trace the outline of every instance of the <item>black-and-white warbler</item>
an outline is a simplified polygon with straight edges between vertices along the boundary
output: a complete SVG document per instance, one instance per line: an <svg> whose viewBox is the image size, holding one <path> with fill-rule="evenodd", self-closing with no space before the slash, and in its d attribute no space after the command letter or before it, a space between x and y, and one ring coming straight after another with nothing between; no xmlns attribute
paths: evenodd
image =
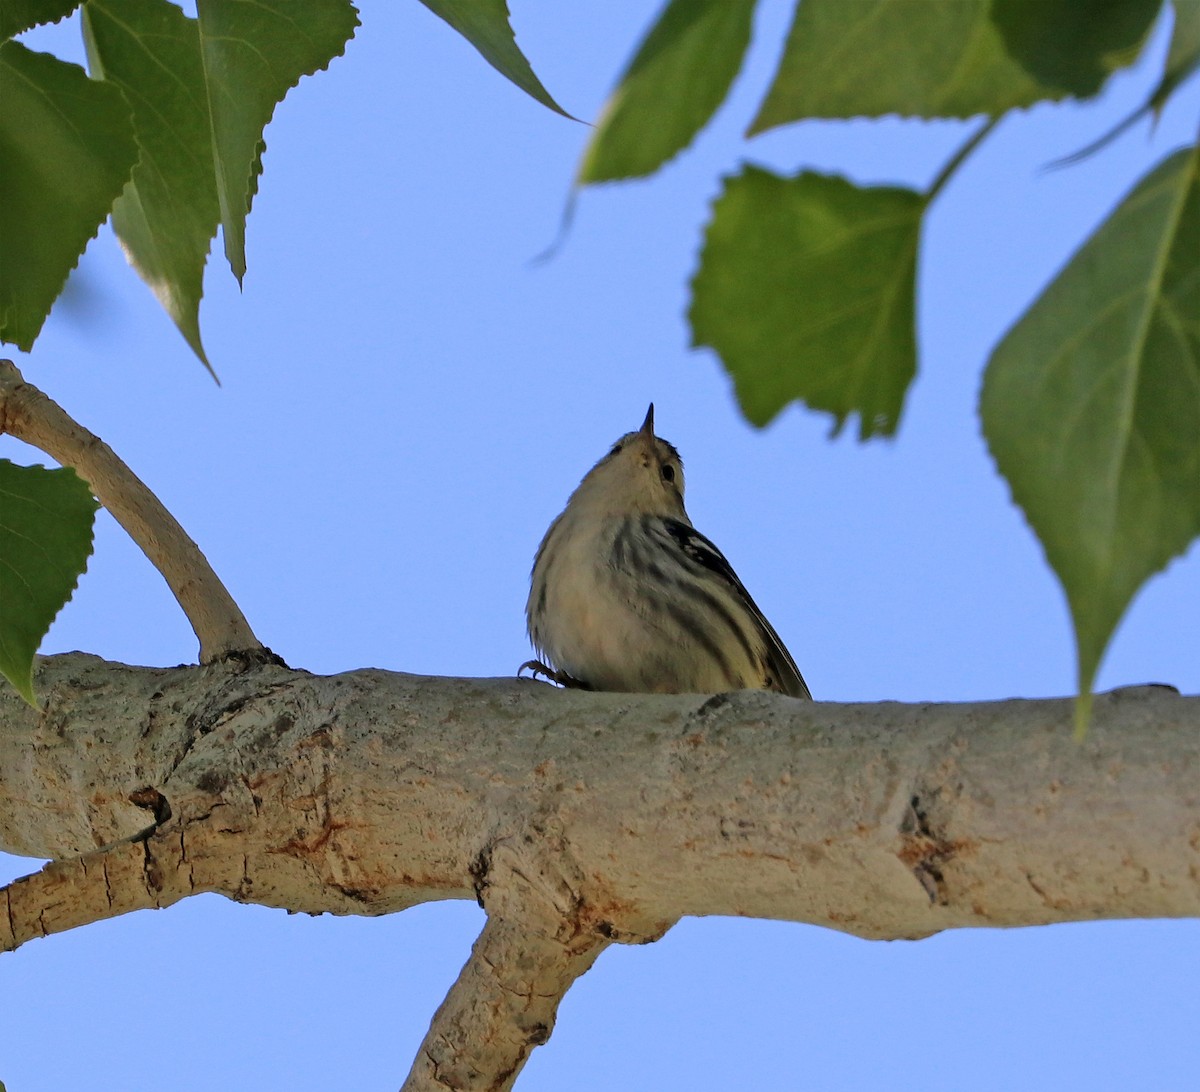
<svg viewBox="0 0 1200 1092"><path fill-rule="evenodd" d="M524 666L564 684L590 689L633 692L708 693L738 689L768 689L804 699L812 696L788 651L715 544L693 528L684 507L682 462L674 446L655 435L653 403L640 430L624 435L584 478L546 534L535 557L526 611L529 636L536 651L549 665L534 660Z"/></svg>

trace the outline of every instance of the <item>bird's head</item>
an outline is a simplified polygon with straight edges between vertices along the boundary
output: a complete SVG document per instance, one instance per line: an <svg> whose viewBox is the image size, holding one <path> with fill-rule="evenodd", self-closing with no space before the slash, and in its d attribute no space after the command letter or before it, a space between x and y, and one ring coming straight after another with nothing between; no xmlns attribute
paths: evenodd
<svg viewBox="0 0 1200 1092"><path fill-rule="evenodd" d="M683 498L684 480L682 462L676 447L654 434L654 407L652 403L641 428L622 436L584 478L576 492L576 498L616 515L637 514L668 516L686 520Z"/></svg>

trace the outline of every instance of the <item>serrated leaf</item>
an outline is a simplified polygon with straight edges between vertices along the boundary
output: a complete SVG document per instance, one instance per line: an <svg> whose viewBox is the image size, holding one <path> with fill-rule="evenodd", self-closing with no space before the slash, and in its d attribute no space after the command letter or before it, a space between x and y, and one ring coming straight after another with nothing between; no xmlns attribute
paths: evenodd
<svg viewBox="0 0 1200 1092"><path fill-rule="evenodd" d="M97 505L87 485L70 469L49 470L40 466L21 466L0 459L0 671L31 705L34 701L32 671L34 654L60 609L69 600L92 552L92 529Z"/></svg>
<svg viewBox="0 0 1200 1092"><path fill-rule="evenodd" d="M5 40L39 25L58 22L77 8L83 0L0 0L0 40Z"/></svg>
<svg viewBox="0 0 1200 1092"><path fill-rule="evenodd" d="M992 0L991 17L1010 56L1040 83L1078 97L1093 96L1112 72L1134 62L1162 5L1162 0L1063 0Z"/></svg>
<svg viewBox="0 0 1200 1092"><path fill-rule="evenodd" d="M998 345L988 365L981 400L982 427L993 455L1064 588L1076 630L1079 692L1087 695L1112 632L1139 587L1200 534L1200 153L1194 147L1171 155L1139 182Z"/></svg>
<svg viewBox="0 0 1200 1092"><path fill-rule="evenodd" d="M83 11L84 37L92 74L121 90L131 105L141 155L130 182L113 211L113 225L131 263L161 303L200 360L208 366L198 323L204 267L220 215L212 169L211 133L196 24L169 0L89 0Z"/></svg>
<svg viewBox="0 0 1200 1092"><path fill-rule="evenodd" d="M321 0L287 7L293 18L280 17L281 0L266 0L252 5L242 0L201 0L202 22L188 18L169 0L89 0L84 10L85 39L93 73L118 86L132 104L141 157L130 185L114 209L114 225L132 263L153 291L199 358L208 366L200 336L199 309L209 245L219 222L225 225L226 254L239 281L245 271L244 225L261 168L262 134L276 104L301 77L341 51L357 20L353 10L344 0Z"/></svg>
<svg viewBox="0 0 1200 1092"><path fill-rule="evenodd" d="M673 0L647 35L611 97L584 156L578 177L582 184L649 175L692 142L725 97L740 67L749 42L755 0Z"/></svg>
<svg viewBox="0 0 1200 1092"><path fill-rule="evenodd" d="M551 97L534 72L529 62L516 43L506 0L420 0L428 9L447 23L468 41L490 65L537 101L565 117L575 120Z"/></svg>
<svg viewBox="0 0 1200 1092"><path fill-rule="evenodd" d="M693 345L714 347L732 377L743 412L755 425L763 426L793 399L833 414L838 430L852 412L860 415L860 438L894 433L915 368L914 298L917 245L925 197L910 190L890 187L858 187L843 179L806 172L788 179L749 165L740 174L727 178L707 229L690 310Z"/></svg>
<svg viewBox="0 0 1200 1092"><path fill-rule="evenodd" d="M131 172L137 156L129 108L118 90L89 80L81 68L11 41L0 44L0 201L0 339L29 352L67 278L91 238L95 236Z"/></svg>
<svg viewBox="0 0 1200 1092"><path fill-rule="evenodd" d="M1063 96L1063 92L1041 85L1009 56L990 17L990 0L804 0L798 5L778 70L749 135L804 118L877 117L887 115L964 118L981 114L997 116L1012 108Z"/></svg>
<svg viewBox="0 0 1200 1092"><path fill-rule="evenodd" d="M211 117L211 140L226 258L240 283L245 275L245 222L256 192L264 144L262 135L276 107L303 76L325 69L334 58L341 55L359 24L356 9L346 0L307 0L301 5L292 0L197 0L203 68Z"/></svg>

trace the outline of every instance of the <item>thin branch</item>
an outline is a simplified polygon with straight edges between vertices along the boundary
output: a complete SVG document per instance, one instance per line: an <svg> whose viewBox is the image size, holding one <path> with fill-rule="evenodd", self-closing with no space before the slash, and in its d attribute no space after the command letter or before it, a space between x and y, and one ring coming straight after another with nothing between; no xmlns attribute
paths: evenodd
<svg viewBox="0 0 1200 1092"><path fill-rule="evenodd" d="M401 1092L505 1092L510 1089L533 1048L549 1040L560 1002L576 979L590 968L601 951L614 941L643 943L663 936L668 923L637 922L638 934L620 932L608 918L607 911L596 898L597 891L575 858L565 830L547 816L531 816L525 829L489 842L472 867L477 898L489 916L459 977L435 1015Z"/></svg>
<svg viewBox="0 0 1200 1092"><path fill-rule="evenodd" d="M588 969L609 941L594 935L562 936L563 923L537 919L514 920L490 914L465 966L434 1017L401 1092L508 1092L533 1048L549 1040L561 1000L574 981Z"/></svg>
<svg viewBox="0 0 1200 1092"><path fill-rule="evenodd" d="M39 871L0 888L0 951L13 951L25 942L141 909L162 908L193 892L190 885L178 883L180 876L186 878L186 869L168 868L152 853L147 836L138 836L78 857L50 862Z"/></svg>
<svg viewBox="0 0 1200 1092"><path fill-rule="evenodd" d="M104 442L71 418L59 405L24 379L12 361L0 360L0 429L42 450L63 465L74 469L160 572L186 615L198 639L200 663L210 663L230 653L262 649L243 614L198 547L155 495Z"/></svg>

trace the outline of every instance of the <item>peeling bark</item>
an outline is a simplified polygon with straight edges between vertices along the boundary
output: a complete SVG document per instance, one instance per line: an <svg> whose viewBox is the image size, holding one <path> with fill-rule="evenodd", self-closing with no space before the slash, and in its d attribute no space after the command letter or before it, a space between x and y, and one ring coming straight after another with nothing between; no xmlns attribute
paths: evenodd
<svg viewBox="0 0 1200 1092"><path fill-rule="evenodd" d="M77 653L41 661L41 713L0 691L0 848L55 861L4 890L0 949L131 910L164 906L198 891L305 912L377 915L435 899L478 898L489 922L429 1032L406 1089L508 1089L530 1049L549 1035L560 996L608 943L653 941L684 914L744 915L815 923L867 937L918 937L953 927L1034 925L1075 919L1200 915L1200 699L1149 686L1099 696L1088 739L1074 743L1070 699L943 705L805 703L756 691L710 697L580 693L529 681L425 678L372 670L320 678L255 658L165 670L127 667Z"/></svg>

